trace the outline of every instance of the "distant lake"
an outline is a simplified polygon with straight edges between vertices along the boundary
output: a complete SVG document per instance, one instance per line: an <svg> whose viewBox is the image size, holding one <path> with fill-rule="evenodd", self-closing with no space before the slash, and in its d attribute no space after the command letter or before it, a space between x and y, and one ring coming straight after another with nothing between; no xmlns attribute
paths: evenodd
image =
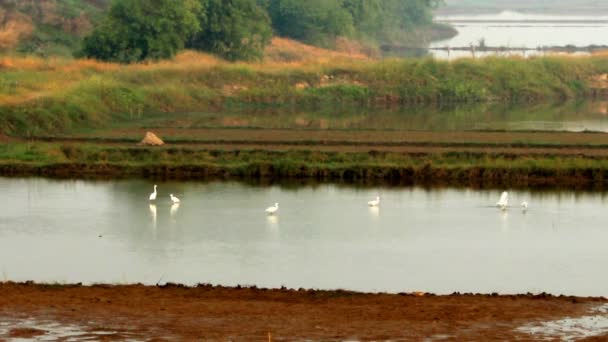
<svg viewBox="0 0 608 342"><path fill-rule="evenodd" d="M458 30L459 34L451 39L433 42L430 47L464 47L472 45L479 45L480 40L484 40L487 47L534 48L546 46L561 46L574 45L579 47L593 45L608 45L608 16L576 15L551 15L529 14L507 11L500 12L502 13L469 15L451 15L437 16L435 21L450 24ZM451 51L450 57L471 56L471 52ZM441 58L448 58L446 51L433 51L434 55Z"/></svg>

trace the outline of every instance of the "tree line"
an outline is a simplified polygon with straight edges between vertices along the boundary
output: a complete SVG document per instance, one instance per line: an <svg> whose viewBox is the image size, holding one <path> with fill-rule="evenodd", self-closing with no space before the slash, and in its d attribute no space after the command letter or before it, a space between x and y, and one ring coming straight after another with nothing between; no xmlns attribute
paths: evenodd
<svg viewBox="0 0 608 342"><path fill-rule="evenodd" d="M114 0L106 16L83 41L82 49L78 52L77 56L124 63L171 58L182 49L187 48L213 53L229 60L254 60L262 58L264 48L270 41L273 34L291 38L315 45L329 47L340 36L377 42L399 40L399 35L406 35L418 27L428 25L432 22L432 10L442 0Z"/></svg>

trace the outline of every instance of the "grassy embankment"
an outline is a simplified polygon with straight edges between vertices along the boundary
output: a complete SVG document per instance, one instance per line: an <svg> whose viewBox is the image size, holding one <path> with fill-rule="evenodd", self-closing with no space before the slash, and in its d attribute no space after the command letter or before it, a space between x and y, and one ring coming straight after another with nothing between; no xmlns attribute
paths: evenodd
<svg viewBox="0 0 608 342"><path fill-rule="evenodd" d="M204 150L194 148L172 147L154 149L133 147L97 146L91 144L16 143L0 145L0 175L36 175L58 177L140 177L188 179L223 178L286 179L309 179L322 181L371 182L388 182L396 184L461 185L496 187L549 186L597 188L605 188L608 183L608 159L577 156L546 156L526 157L485 153L471 153L459 152L428 154L410 154L373 151L351 153L308 151L237 150L233 151L220 149Z"/></svg>
<svg viewBox="0 0 608 342"><path fill-rule="evenodd" d="M345 59L338 56L324 61L288 63L269 62L261 64L229 64L204 55L185 53L174 61L143 65L123 66L88 61L46 60L32 58L18 59L5 58L0 60L0 127L5 134L23 136L64 133L79 127L102 127L129 117L145 117L144 113L201 111L235 105L314 105L347 104L362 106L434 103L489 102L535 102L562 99L580 98L590 94L589 81L592 76L608 72L608 59L600 57L584 58L551 57L528 60L506 59L461 60L453 62L434 61L430 59L377 61Z"/></svg>
<svg viewBox="0 0 608 342"><path fill-rule="evenodd" d="M461 60L453 62L434 61L429 59L376 61L340 55L327 53L312 49L311 58L288 63L268 61L260 64L227 63L208 56L189 52L181 55L174 61L130 66L58 59L6 58L0 60L0 128L5 134L28 139L43 135L67 135L85 128L107 128L125 120L145 120L149 113L203 111L242 106L324 106L332 105L377 106L440 103L529 103L560 99L580 98L591 95L592 76L608 73L608 59L599 56L588 58L549 57L528 60L506 59ZM313 144L306 150L277 150L252 147L237 151L216 147L176 146L157 149L134 147L130 144L111 145L29 142L23 139L0 146L0 174L30 174L74 177L90 175L200 178L205 176L299 178L354 181L369 180L408 183L501 185L548 185L555 184L603 187L608 161L598 157L543 155L525 157L492 152L474 153L463 151L428 153L377 152L373 145L363 152L317 152ZM272 52L284 60L291 53L284 48Z"/></svg>

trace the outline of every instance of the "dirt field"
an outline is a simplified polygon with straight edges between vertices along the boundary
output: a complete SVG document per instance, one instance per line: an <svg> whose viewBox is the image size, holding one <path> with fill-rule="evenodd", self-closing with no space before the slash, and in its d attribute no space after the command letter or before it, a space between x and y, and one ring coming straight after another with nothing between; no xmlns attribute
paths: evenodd
<svg viewBox="0 0 608 342"><path fill-rule="evenodd" d="M310 340L314 341L373 340L501 340L510 339L533 340L548 337L517 330L523 326L570 317L591 316L594 309L608 303L605 299L540 296L506 296L454 295L450 296L414 295L360 294L341 291L330 292L223 288L206 286L196 288L127 286L46 286L7 283L0 285L0 340L15 337L60 336L61 328L72 331L74 335L108 341L125 339L182 340L263 341Z"/></svg>

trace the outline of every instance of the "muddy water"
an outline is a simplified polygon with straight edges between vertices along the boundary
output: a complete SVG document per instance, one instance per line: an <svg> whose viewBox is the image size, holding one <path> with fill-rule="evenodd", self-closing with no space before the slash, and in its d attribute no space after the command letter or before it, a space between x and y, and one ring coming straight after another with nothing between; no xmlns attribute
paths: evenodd
<svg viewBox="0 0 608 342"><path fill-rule="evenodd" d="M511 192L513 207L503 213L492 206L500 196L497 191L398 189L364 189L326 185L314 187L254 187L236 183L159 183L159 200L152 206L147 201L153 184L143 181L98 182L0 178L0 276L2 280L51 282L118 283L210 283L227 285L248 284L269 287L342 288L366 291L494 292L513 293L546 291L558 294L606 295L608 252L606 245L608 238L608 197L602 194ZM263 209L275 202L280 202L279 216L267 217ZM379 192L382 207L372 210L365 204ZM169 204L169 192L181 198L183 203L179 207ZM525 213L515 205L524 200L530 201L530 209Z"/></svg>
<svg viewBox="0 0 608 342"><path fill-rule="evenodd" d="M563 46L572 45L580 47L594 45L608 45L608 16L580 15L545 15L520 13L512 11L504 11L496 14L458 15L437 16L436 21L452 24L460 34L450 39L432 43L431 47L467 47L472 44L478 46L482 39L488 47L523 48L535 48L549 46ZM451 51L449 58L470 57L472 52ZM432 53L441 58L448 58L447 51L436 51ZM512 52L500 52L501 55L522 53ZM538 54L533 51L527 54ZM484 55L478 52L477 56Z"/></svg>

